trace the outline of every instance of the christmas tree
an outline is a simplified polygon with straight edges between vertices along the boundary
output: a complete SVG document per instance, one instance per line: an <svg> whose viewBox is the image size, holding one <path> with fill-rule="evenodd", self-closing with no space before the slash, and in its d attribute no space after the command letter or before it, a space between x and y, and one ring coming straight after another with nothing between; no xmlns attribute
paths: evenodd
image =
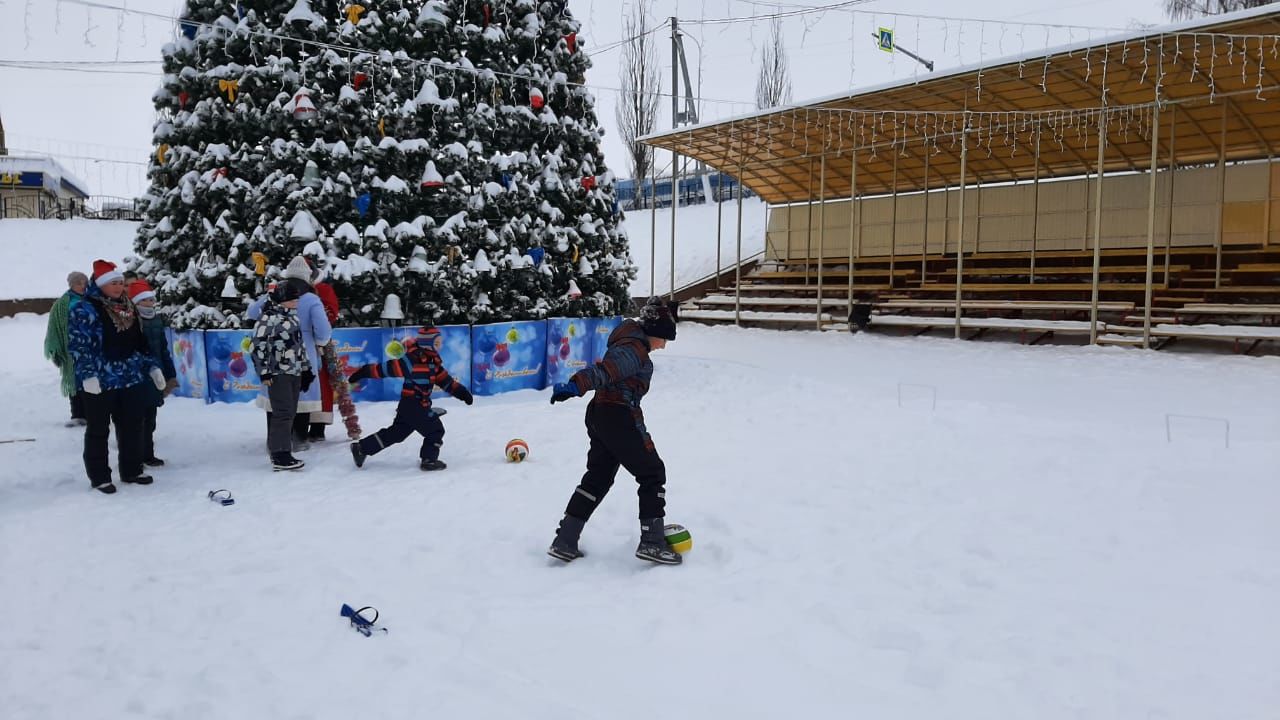
<svg viewBox="0 0 1280 720"><path fill-rule="evenodd" d="M592 97L582 85L589 64L566 1L385 0L374 7L314 0L188 0L181 36L164 50L164 80L154 99L158 112L147 216L138 236L139 272L154 279L175 327L237 327L239 310L299 252L311 257L338 289L348 324L376 324L387 294L400 295L410 323L483 322L565 315L608 315L625 311L632 268L613 199L613 177L605 167Z"/></svg>

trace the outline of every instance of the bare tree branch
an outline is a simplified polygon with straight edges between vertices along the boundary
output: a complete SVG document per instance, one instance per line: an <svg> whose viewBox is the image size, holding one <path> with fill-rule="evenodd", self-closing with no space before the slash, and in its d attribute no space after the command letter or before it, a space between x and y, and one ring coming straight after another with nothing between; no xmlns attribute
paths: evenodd
<svg viewBox="0 0 1280 720"><path fill-rule="evenodd" d="M792 100L792 86L789 71L789 63L782 36L780 19L776 18L771 21L770 35L762 53L761 61L756 90L756 103L759 110L787 104Z"/></svg>
<svg viewBox="0 0 1280 720"><path fill-rule="evenodd" d="M629 39L622 46L620 69L621 92L615 115L621 138L627 149L629 169L636 185L636 206L643 207L643 181L649 175L653 159L652 148L636 140L655 130L660 90L660 78L652 23L649 16L651 0L636 0L623 20L623 36Z"/></svg>
<svg viewBox="0 0 1280 720"><path fill-rule="evenodd" d="M1208 15L1220 14L1233 11L1257 7L1268 4L1274 0L1164 0L1164 8L1167 15L1174 20L1186 20Z"/></svg>

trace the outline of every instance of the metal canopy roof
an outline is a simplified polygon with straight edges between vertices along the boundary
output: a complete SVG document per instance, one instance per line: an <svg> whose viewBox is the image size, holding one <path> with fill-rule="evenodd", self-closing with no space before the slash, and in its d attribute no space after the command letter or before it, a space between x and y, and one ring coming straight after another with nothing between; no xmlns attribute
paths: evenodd
<svg viewBox="0 0 1280 720"><path fill-rule="evenodd" d="M1184 23L1003 60L916 80L648 136L642 142L688 156L741 178L746 186L774 204L849 197L856 153L858 195L907 192L960 184L962 137L968 149L964 183L989 183L1080 175L1097 170L1098 122L1106 117L1105 171L1142 171L1149 167L1157 85L1160 99L1157 165L1168 166L1172 150L1178 166L1217 161L1221 147L1226 160L1266 159L1280 143L1280 10L1266 6L1195 23ZM825 192L819 168L826 158Z"/></svg>

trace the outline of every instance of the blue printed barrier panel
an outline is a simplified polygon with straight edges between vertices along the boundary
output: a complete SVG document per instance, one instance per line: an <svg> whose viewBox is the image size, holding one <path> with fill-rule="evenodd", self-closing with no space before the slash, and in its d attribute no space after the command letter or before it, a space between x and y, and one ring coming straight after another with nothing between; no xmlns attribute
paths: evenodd
<svg viewBox="0 0 1280 720"><path fill-rule="evenodd" d="M623 321L623 317L618 317L597 318L593 330L593 345L591 353L591 363L597 362L603 359L607 346L609 336Z"/></svg>
<svg viewBox="0 0 1280 720"><path fill-rule="evenodd" d="M522 389L543 389L546 383L547 322L543 321L525 321L474 326L472 336L472 392L476 395L490 395Z"/></svg>
<svg viewBox="0 0 1280 720"><path fill-rule="evenodd" d="M240 403L254 400L259 394L261 386L251 355L252 330L210 330L203 333L207 362L210 402Z"/></svg>
<svg viewBox="0 0 1280 720"><path fill-rule="evenodd" d="M568 381L573 374L591 364L594 350L597 318L552 318L547 321L546 363L547 373L547 384L551 385Z"/></svg>
<svg viewBox="0 0 1280 720"><path fill-rule="evenodd" d="M177 386L173 392L173 396L198 399L209 402L209 388L206 361L204 335L203 331L176 331L168 329L166 334L176 373Z"/></svg>
<svg viewBox="0 0 1280 720"><path fill-rule="evenodd" d="M383 330L379 328L342 328L333 330L332 336L340 369L348 376L364 365L381 363L385 360L384 353ZM383 400L385 396L382 385L386 381L373 379L351 384L352 399L357 402L373 402Z"/></svg>
<svg viewBox="0 0 1280 720"><path fill-rule="evenodd" d="M471 327L466 325L437 326L441 334L441 343L438 349L447 370L454 379L465 387L471 387ZM417 341L419 326L412 326L380 330L383 362L404 357L408 344ZM399 401L403 379L390 377L383 380L373 382L381 385L381 400ZM432 397L449 396L445 390L436 387Z"/></svg>

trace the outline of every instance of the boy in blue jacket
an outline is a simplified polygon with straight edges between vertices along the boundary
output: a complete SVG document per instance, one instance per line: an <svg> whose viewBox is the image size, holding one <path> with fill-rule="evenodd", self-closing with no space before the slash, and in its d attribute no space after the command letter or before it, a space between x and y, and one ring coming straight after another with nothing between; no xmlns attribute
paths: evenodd
<svg viewBox="0 0 1280 720"><path fill-rule="evenodd" d="M403 357L387 361L384 365L376 363L362 366L348 379L352 382L391 377L404 378L404 383L393 424L352 444L351 450L356 467L362 467L367 457L405 440L415 431L423 437L420 453L420 468L425 471L444 470L448 465L439 459L445 430L440 418L444 411L432 408L431 394L436 385L468 405L473 404L473 397L469 390L452 378L445 368L439 352L443 344L443 337L435 327L421 327L416 341L411 341Z"/></svg>

